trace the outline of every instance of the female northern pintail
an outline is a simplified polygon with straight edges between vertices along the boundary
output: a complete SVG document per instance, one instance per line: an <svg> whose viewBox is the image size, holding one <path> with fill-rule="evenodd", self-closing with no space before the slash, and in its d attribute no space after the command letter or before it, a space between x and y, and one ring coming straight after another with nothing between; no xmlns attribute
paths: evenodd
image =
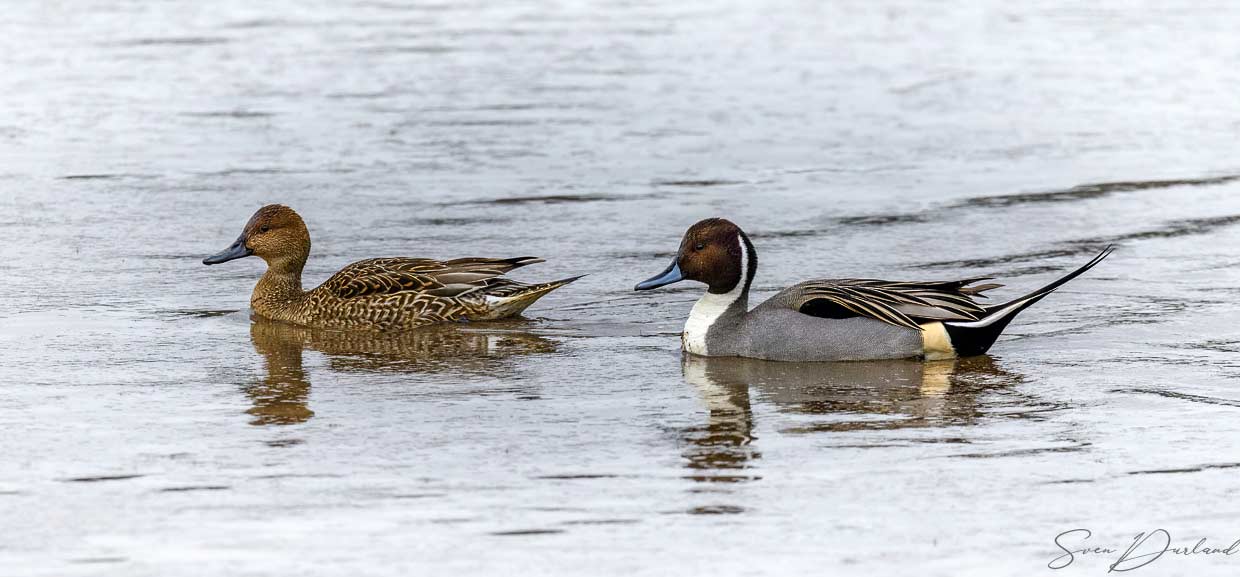
<svg viewBox="0 0 1240 577"><path fill-rule="evenodd" d="M637 285L634 290L649 290L687 279L706 283L709 291L694 305L682 334L682 348L689 353L710 356L737 356L786 361L840 361L921 357L933 359L984 354L1015 315L1100 262L1113 250L1109 247L1083 267L1030 294L1003 304L985 306L974 301L985 291L1003 286L996 284L974 285L991 277L971 278L957 281L895 282L867 279L810 280L785 289L752 310L748 310L748 295L758 262L752 243L741 229L728 220L713 218L696 223L686 233L671 265L662 273Z"/></svg>
<svg viewBox="0 0 1240 577"><path fill-rule="evenodd" d="M530 285L500 277L509 270L543 261L532 256L505 259L467 258L443 261L420 258L375 258L352 263L309 292L302 289L301 277L311 246L308 230L298 213L283 205L268 205L258 210L247 223L240 237L227 249L202 261L209 266L255 254L267 262L267 270L252 292L251 308L263 317L316 328L343 329L400 329L441 322L491 320L514 316L551 291L580 277Z"/></svg>

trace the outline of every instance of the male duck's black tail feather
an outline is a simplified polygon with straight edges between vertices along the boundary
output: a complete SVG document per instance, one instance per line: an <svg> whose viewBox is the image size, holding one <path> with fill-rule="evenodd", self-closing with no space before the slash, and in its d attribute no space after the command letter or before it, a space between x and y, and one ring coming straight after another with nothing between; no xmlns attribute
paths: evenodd
<svg viewBox="0 0 1240 577"><path fill-rule="evenodd" d="M1107 247L1090 262L1050 284L1038 289L1027 295L1003 304L985 307L986 315L976 321L943 323L957 356L969 356L983 354L991 347L997 338L1015 316L1068 282L1079 276L1099 263L1113 252L1114 245Z"/></svg>

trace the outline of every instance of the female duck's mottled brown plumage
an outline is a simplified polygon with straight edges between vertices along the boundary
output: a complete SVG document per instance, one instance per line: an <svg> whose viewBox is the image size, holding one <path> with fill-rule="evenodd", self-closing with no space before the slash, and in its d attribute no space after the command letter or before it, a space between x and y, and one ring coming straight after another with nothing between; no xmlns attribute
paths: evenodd
<svg viewBox="0 0 1240 577"><path fill-rule="evenodd" d="M302 289L301 274L311 249L309 232L298 214L284 205L267 205L255 213L236 242L225 251L203 260L204 264L215 264L252 255L265 259L269 268L253 290L251 308L260 316L317 328L391 330L444 322L490 320L514 316L547 293L579 277L531 285L500 277L512 269L544 261L531 256L505 259L465 258L443 261L420 258L375 258L352 263L309 292Z"/></svg>

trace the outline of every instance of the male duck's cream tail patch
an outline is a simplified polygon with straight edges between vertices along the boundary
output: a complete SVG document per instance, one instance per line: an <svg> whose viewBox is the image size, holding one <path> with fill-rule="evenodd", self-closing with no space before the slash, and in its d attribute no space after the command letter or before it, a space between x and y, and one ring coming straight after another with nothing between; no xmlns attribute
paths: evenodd
<svg viewBox="0 0 1240 577"><path fill-rule="evenodd" d="M957 354L951 342L947 331L942 322L934 322L920 325L922 329L923 349L923 355L926 360L938 360L954 358Z"/></svg>

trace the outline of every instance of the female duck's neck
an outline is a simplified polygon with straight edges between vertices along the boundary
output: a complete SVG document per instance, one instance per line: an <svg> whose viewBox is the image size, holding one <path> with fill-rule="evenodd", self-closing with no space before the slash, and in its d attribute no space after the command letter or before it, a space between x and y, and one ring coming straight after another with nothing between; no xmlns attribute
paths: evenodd
<svg viewBox="0 0 1240 577"><path fill-rule="evenodd" d="M305 294L301 282L302 263L270 263L266 272L257 284L252 294L251 307L258 313L271 318L280 318L280 312L301 300Z"/></svg>

